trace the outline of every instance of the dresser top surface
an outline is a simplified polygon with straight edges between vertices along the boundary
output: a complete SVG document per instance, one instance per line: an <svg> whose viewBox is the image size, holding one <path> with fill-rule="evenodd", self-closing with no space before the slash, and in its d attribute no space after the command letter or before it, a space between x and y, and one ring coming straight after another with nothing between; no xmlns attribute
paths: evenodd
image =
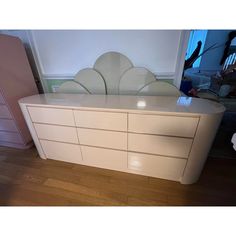
<svg viewBox="0 0 236 236"><path fill-rule="evenodd" d="M182 97L159 96L137 96L115 95L98 95L76 94L69 94L49 93L47 94L34 95L32 96L23 98L19 100L19 103L29 105L42 106L59 107L79 109L106 110L111 110L127 112L135 112L166 113L173 112L171 113L205 114L215 114L224 112L225 108L222 104L205 99L196 98L188 97L180 96Z"/></svg>

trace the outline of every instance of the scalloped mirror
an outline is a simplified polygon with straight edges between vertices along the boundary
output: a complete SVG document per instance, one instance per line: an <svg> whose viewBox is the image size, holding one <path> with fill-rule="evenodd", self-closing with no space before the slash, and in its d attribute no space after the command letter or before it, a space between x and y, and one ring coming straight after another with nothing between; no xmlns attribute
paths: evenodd
<svg viewBox="0 0 236 236"><path fill-rule="evenodd" d="M119 87L119 94L126 95L136 95L137 93L143 86L155 81L156 81L156 78L154 74L150 71L145 68L139 67L133 67L125 72L123 75L120 80Z"/></svg>
<svg viewBox="0 0 236 236"><path fill-rule="evenodd" d="M78 82L89 91L93 94L106 94L107 92L106 88L106 84L101 74L95 70L91 68L81 69L75 76L75 78L74 80Z"/></svg>
<svg viewBox="0 0 236 236"><path fill-rule="evenodd" d="M96 61L94 65L94 69L101 73L101 74L105 80L107 87L107 93L110 94L118 94L119 92L119 82L121 77L124 72L133 67L132 63L127 57L120 53L116 52L107 52L99 57Z"/></svg>
<svg viewBox="0 0 236 236"><path fill-rule="evenodd" d="M178 97L181 96L181 93L175 86L170 84L166 82L159 81L155 81L155 82L150 83L139 90L136 95L147 96L174 96Z"/></svg>
<svg viewBox="0 0 236 236"><path fill-rule="evenodd" d="M65 93L95 94L105 94L114 95L119 94L123 95L164 96L180 96L181 93L175 86L165 82L157 81L156 76L152 72L145 68L139 67L134 67L131 61L125 56L117 52L107 52L99 57L96 61L93 68L86 68L79 71L75 76L74 81L64 82L59 88L56 92Z"/></svg>
<svg viewBox="0 0 236 236"><path fill-rule="evenodd" d="M57 89L57 93L73 93L78 94L76 93L81 94L89 94L89 92L82 86L80 84L73 81L69 81L64 83Z"/></svg>

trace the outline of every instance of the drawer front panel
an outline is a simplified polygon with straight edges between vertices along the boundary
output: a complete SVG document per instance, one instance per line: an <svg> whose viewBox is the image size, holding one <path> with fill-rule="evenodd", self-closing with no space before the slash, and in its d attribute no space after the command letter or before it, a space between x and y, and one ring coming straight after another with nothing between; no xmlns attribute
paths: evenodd
<svg viewBox="0 0 236 236"><path fill-rule="evenodd" d="M78 144L78 139L75 127L69 127L52 125L40 124L34 123L34 126L37 133L38 138L41 139L45 139L55 141L73 143Z"/></svg>
<svg viewBox="0 0 236 236"><path fill-rule="evenodd" d="M75 126L74 118L73 115L73 111L71 110L62 109L50 108L32 107L28 107L29 112L32 120L34 122L51 124L66 125L71 126Z"/></svg>
<svg viewBox="0 0 236 236"><path fill-rule="evenodd" d="M119 113L103 112L83 111L74 111L75 116L76 126L84 128L88 128L103 129L108 130L123 131L127 131L127 114L125 113Z"/></svg>
<svg viewBox="0 0 236 236"><path fill-rule="evenodd" d="M20 135L21 134L11 132L1 131L0 132L0 141L2 141L12 143L22 144L24 143Z"/></svg>
<svg viewBox="0 0 236 236"><path fill-rule="evenodd" d="M98 130L79 128L77 128L80 144L95 146L100 147L105 147L110 148L123 150L127 150L127 133L110 131Z"/></svg>
<svg viewBox="0 0 236 236"><path fill-rule="evenodd" d="M81 146L82 153L83 157L83 160L86 165L98 167L107 169L120 170L127 170L127 152L123 151L112 150L100 148Z"/></svg>
<svg viewBox="0 0 236 236"><path fill-rule="evenodd" d="M0 131L7 131L14 132L18 132L17 128L13 120L4 119L0 119Z"/></svg>
<svg viewBox="0 0 236 236"><path fill-rule="evenodd" d="M48 159L52 159L62 161L76 163L82 163L82 159L80 147L79 145L63 143L56 142L43 140L40 140L43 150L45 154Z"/></svg>
<svg viewBox="0 0 236 236"><path fill-rule="evenodd" d="M8 110L7 106L3 105L0 105L0 118L8 119L12 119L12 117L9 110Z"/></svg>
<svg viewBox="0 0 236 236"><path fill-rule="evenodd" d="M132 132L151 134L167 135L171 136L190 137L194 137L194 136L197 126L199 118L189 117L167 116L149 115L133 114L129 114L128 118L129 124L129 131Z"/></svg>
<svg viewBox="0 0 236 236"><path fill-rule="evenodd" d="M131 151L146 153L163 155L166 156L171 156L178 157L187 158L191 147L192 141L192 139L182 138L171 137L161 136L151 135L139 134L135 134L129 133L128 136L128 150Z"/></svg>
<svg viewBox="0 0 236 236"><path fill-rule="evenodd" d="M136 171L145 175L161 178L178 181L182 175L187 161L184 159L173 158L160 156L149 155L145 154L141 154L129 152L128 155L128 169Z"/></svg>
<svg viewBox="0 0 236 236"><path fill-rule="evenodd" d="M5 102L2 95L1 94L0 92L0 104L5 104Z"/></svg>

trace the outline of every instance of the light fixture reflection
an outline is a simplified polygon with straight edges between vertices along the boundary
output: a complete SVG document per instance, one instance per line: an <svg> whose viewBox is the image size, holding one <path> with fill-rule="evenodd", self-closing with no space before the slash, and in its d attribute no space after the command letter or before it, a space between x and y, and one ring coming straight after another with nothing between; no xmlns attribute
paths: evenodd
<svg viewBox="0 0 236 236"><path fill-rule="evenodd" d="M132 160L130 163L131 166L137 168L141 168L142 167L142 163L140 161L136 160Z"/></svg>
<svg viewBox="0 0 236 236"><path fill-rule="evenodd" d="M142 100L141 100L137 102L137 107L142 108L146 107L146 102Z"/></svg>

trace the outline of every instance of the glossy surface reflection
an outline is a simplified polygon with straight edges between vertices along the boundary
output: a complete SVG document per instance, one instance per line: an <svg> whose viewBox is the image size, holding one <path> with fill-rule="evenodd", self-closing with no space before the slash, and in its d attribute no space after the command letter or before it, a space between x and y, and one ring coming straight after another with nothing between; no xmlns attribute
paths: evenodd
<svg viewBox="0 0 236 236"><path fill-rule="evenodd" d="M183 113L206 114L212 114L224 112L225 108L222 104L218 103L205 99L185 97L159 96L146 96L106 95L73 94L56 94L51 93L45 94L36 95L24 98L19 101L26 104L42 104L48 106L64 106L72 108L89 109L111 109L127 111L147 111L148 113L165 112Z"/></svg>

